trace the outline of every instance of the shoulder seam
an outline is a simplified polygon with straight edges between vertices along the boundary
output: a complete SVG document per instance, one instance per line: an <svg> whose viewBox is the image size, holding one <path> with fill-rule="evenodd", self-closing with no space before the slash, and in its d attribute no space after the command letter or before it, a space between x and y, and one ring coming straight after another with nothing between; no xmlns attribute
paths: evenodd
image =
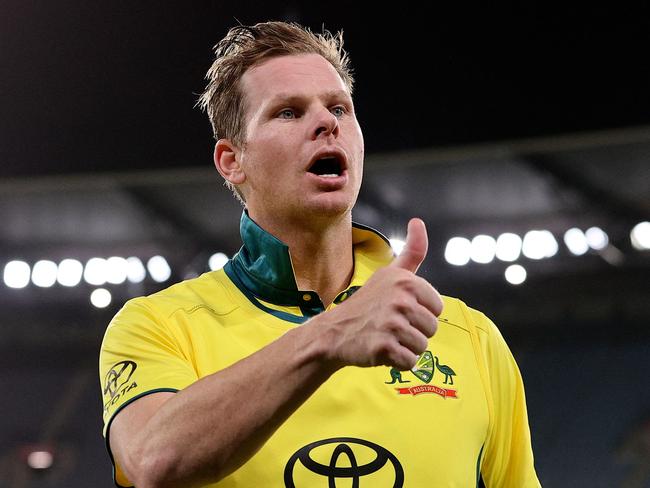
<svg viewBox="0 0 650 488"><path fill-rule="evenodd" d="M482 320L475 320L473 321L475 328L479 330L484 333L489 333L488 329L483 325L483 320L487 319L487 316L482 312L469 306L462 301L458 299L461 307L465 307L466 310L469 314L481 319Z"/></svg>

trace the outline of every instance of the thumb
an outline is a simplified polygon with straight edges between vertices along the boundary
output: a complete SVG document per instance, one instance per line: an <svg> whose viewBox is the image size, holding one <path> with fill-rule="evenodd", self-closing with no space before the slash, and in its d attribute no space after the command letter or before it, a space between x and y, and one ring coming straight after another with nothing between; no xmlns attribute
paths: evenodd
<svg viewBox="0 0 650 488"><path fill-rule="evenodd" d="M425 223L419 218L414 218L409 221L405 246L400 254L390 265L408 270L415 273L426 257L428 246L428 240Z"/></svg>

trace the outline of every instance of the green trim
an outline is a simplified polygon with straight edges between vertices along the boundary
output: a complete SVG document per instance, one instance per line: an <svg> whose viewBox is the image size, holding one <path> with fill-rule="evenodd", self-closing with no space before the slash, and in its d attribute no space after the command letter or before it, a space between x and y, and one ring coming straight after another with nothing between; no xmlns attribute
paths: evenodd
<svg viewBox="0 0 650 488"><path fill-rule="evenodd" d="M480 470L481 460L484 447L484 445L483 444L480 451L477 459L476 470L476 487L478 488L479 487L481 475Z"/></svg>
<svg viewBox="0 0 650 488"><path fill-rule="evenodd" d="M377 235L378 236L390 247L390 240L379 231L378 230L366 225L358 223L353 221L352 223L352 227L367 231L369 231Z"/></svg>
<svg viewBox="0 0 650 488"><path fill-rule="evenodd" d="M236 272L242 283L257 296L272 303L280 305L299 306L298 296L298 289L293 270L288 246L284 243L263 229L251 219L245 209L240 220L240 232L243 244L242 248L232 259Z"/></svg>
<svg viewBox="0 0 650 488"><path fill-rule="evenodd" d="M119 488L134 488L133 485L126 487L117 483L116 476L116 471L114 458L110 446L109 438L110 434L110 427L117 414L128 405L141 398L150 394L162 392L169 392L176 393L180 390L171 388L158 388L141 393L132 398L120 406L113 414L110 418L106 429L105 446L109 455L112 467L112 475L115 486Z"/></svg>
<svg viewBox="0 0 650 488"><path fill-rule="evenodd" d="M243 246L224 267L225 273L244 295L258 308L282 320L298 324L304 323L308 319L325 311L325 307L317 293L311 290L299 290L294 274L288 246L284 243L263 229L249 216L248 211L243 210L240 222L240 230ZM266 307L260 300L282 306L298 307L303 315L296 315ZM353 227L374 233L390 246L388 239L375 229L353 222ZM353 294L360 287L352 286L338 295L334 301L337 304ZM304 300L305 295L309 295L310 299Z"/></svg>
<svg viewBox="0 0 650 488"><path fill-rule="evenodd" d="M235 268L232 264L233 260L227 262L224 268L224 272L253 305L265 312L275 316L280 319L294 323L299 324L306 322L309 318L308 316L299 316L270 308L261 303L245 285L243 284L235 270Z"/></svg>

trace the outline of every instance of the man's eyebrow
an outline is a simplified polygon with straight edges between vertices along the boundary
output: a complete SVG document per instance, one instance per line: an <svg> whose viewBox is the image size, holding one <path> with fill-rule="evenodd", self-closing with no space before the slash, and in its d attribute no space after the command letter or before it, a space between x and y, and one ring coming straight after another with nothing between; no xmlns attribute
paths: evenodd
<svg viewBox="0 0 650 488"><path fill-rule="evenodd" d="M310 97L293 93L278 93L270 100L269 104L274 105L281 103L299 103ZM338 98L342 98L351 101L352 99L349 93L344 90L331 90L318 94L319 98L329 100Z"/></svg>

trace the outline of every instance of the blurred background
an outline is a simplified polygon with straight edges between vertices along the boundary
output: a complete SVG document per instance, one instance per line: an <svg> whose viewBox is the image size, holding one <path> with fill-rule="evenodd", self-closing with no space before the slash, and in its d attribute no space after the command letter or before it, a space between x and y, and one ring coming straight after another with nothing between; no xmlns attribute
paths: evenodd
<svg viewBox="0 0 650 488"><path fill-rule="evenodd" d="M0 3L0 391L0 487L111 487L111 470L101 434L101 395L97 370L98 349L107 323L124 301L219 267L238 250L240 206L223 186L212 164L212 136L207 117L194 108L215 44L233 24L292 19L318 30L343 30L356 75L355 105L366 140L366 175L354 219L379 229L399 247L409 217L420 216L429 225L430 251L421 272L441 293L458 297L494 319L514 352L524 376L537 470L544 487L649 487L650 479L650 79L647 56L650 46L649 9L553 10L527 1L516 10L424 7L406 4L369 8L363 16L345 10L352 5L287 2L40 2L5 0Z"/></svg>

